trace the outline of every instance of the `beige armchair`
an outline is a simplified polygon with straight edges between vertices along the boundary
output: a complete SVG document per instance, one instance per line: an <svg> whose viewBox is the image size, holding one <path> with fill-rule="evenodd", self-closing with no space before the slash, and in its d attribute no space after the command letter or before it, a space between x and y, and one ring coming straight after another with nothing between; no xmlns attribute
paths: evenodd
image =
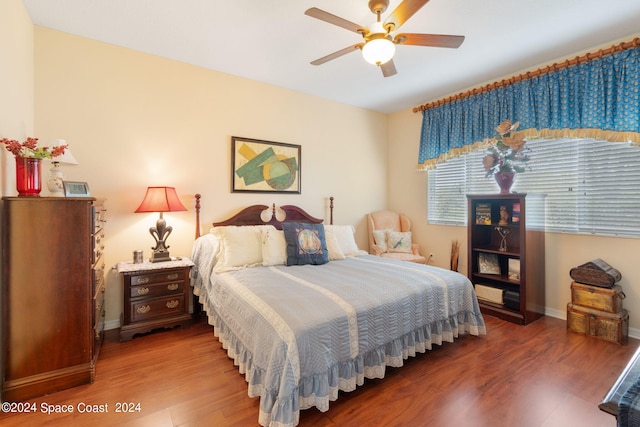
<svg viewBox="0 0 640 427"><path fill-rule="evenodd" d="M426 263L426 259L420 253L419 245L413 242L413 237L410 233L411 229L411 224L409 219L402 214L390 211L377 211L367 215L367 219L369 235L369 243L370 253L374 255L388 258L420 263Z"/></svg>

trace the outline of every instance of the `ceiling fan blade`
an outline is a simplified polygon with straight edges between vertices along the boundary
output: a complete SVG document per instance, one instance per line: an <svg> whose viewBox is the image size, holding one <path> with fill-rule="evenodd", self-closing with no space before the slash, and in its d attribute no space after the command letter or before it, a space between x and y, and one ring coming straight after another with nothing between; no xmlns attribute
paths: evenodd
<svg viewBox="0 0 640 427"><path fill-rule="evenodd" d="M395 36L394 42L398 44L424 46L451 48L457 48L464 42L465 36L451 35L425 34L402 33Z"/></svg>
<svg viewBox="0 0 640 427"><path fill-rule="evenodd" d="M390 31L397 31L401 25L402 25L426 4L430 0L403 0L389 16L384 20L384 28ZM387 28L392 25L391 29Z"/></svg>
<svg viewBox="0 0 640 427"><path fill-rule="evenodd" d="M334 59L359 49L363 46L363 43L358 43L330 54L323 57L315 60L310 63L313 65L320 65Z"/></svg>
<svg viewBox="0 0 640 427"><path fill-rule="evenodd" d="M305 11L305 14L315 18L329 23L360 34L364 33L368 33L368 30L364 27L352 22L322 10L315 7L312 7Z"/></svg>
<svg viewBox="0 0 640 427"><path fill-rule="evenodd" d="M383 64L379 65L382 71L384 77L389 77L394 75L397 74L397 71L394 64L393 59L392 59L387 62Z"/></svg>

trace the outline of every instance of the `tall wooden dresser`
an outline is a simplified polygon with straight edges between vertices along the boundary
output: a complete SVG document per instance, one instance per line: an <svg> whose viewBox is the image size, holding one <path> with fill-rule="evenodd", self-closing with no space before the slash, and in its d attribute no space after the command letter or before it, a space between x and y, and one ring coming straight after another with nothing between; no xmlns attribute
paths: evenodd
<svg viewBox="0 0 640 427"><path fill-rule="evenodd" d="M104 314L104 234L105 210L102 202L92 198L6 197L2 199L2 360L3 366L2 401L19 401L83 384L93 382L97 357L103 336Z"/></svg>

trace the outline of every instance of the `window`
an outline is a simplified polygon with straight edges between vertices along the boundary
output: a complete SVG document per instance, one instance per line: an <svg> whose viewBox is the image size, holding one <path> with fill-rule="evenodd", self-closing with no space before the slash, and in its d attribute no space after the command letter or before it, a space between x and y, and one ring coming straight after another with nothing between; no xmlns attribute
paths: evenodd
<svg viewBox="0 0 640 427"><path fill-rule="evenodd" d="M626 143L615 143L590 139L539 140L528 140L527 145L531 150L530 170L517 176L511 191L530 193L546 193L546 206L545 223L547 231L633 237L640 237L640 148ZM439 165L428 173L428 222L434 224L466 225L467 193L480 194L494 194L500 191L493 178L486 178L482 162L485 150L478 150Z"/></svg>

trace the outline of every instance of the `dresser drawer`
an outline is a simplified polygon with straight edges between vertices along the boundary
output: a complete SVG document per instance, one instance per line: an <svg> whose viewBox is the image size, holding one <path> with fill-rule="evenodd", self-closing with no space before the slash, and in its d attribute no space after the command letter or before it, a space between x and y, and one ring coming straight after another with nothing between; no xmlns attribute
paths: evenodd
<svg viewBox="0 0 640 427"><path fill-rule="evenodd" d="M184 268L181 269L167 270L155 273L146 272L148 273L135 273L129 276L130 286L149 285L168 282L184 282L186 278L186 273Z"/></svg>
<svg viewBox="0 0 640 427"><path fill-rule="evenodd" d="M185 285L184 279L181 281L174 281L166 283L134 286L130 286L130 298L133 299L144 297L145 298L150 298L164 296L169 296L175 294L179 295L184 293Z"/></svg>
<svg viewBox="0 0 640 427"><path fill-rule="evenodd" d="M95 294L98 289L104 284L104 263L98 264L100 265L95 265L92 270L92 293Z"/></svg>
<svg viewBox="0 0 640 427"><path fill-rule="evenodd" d="M185 313L185 304L184 295L176 295L167 297L154 299L148 299L130 303L131 322L138 322L157 317L170 316L174 314L177 315Z"/></svg>
<svg viewBox="0 0 640 427"><path fill-rule="evenodd" d="M104 286L101 286L98 291L94 298L94 312L93 323L95 338L97 340L101 340L101 336L103 332L104 327L105 315L105 306L104 302L105 296L105 290Z"/></svg>

